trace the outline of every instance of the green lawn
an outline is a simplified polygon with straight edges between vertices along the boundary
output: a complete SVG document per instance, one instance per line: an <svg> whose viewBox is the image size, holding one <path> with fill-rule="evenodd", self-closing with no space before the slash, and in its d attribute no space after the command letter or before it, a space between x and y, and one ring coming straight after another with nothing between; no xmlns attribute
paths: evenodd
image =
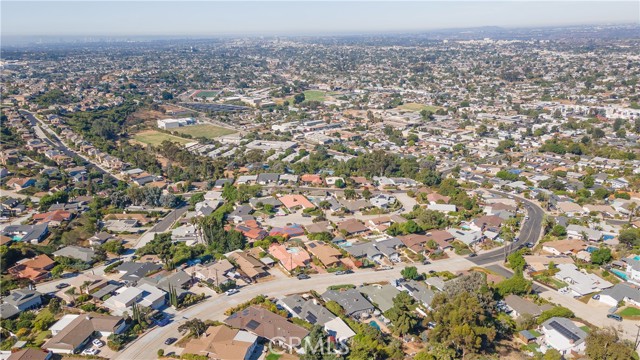
<svg viewBox="0 0 640 360"><path fill-rule="evenodd" d="M633 307L627 307L618 313L623 317L628 318L636 318L640 317L640 309Z"/></svg>
<svg viewBox="0 0 640 360"><path fill-rule="evenodd" d="M196 96L197 98L208 97L212 97L216 96L219 92L220 91L210 91L205 90L198 92Z"/></svg>
<svg viewBox="0 0 640 360"><path fill-rule="evenodd" d="M177 142L181 144L185 144L194 141L189 139L185 139L180 137L152 130L139 133L134 136L134 139L139 142L154 146L160 145L163 141L167 140L173 142Z"/></svg>
<svg viewBox="0 0 640 360"><path fill-rule="evenodd" d="M281 356L281 355L273 353L269 353L265 358L265 360L278 360Z"/></svg>
<svg viewBox="0 0 640 360"><path fill-rule="evenodd" d="M186 134L190 135L194 138L200 137L204 137L208 139L212 139L218 137L235 133L235 131L229 129L208 124L200 124L198 125L186 126L169 130L178 132L182 134Z"/></svg>
<svg viewBox="0 0 640 360"><path fill-rule="evenodd" d="M412 111L421 111L425 109L434 113L440 108L433 106L432 106L416 103L406 103L397 107L401 110Z"/></svg>
<svg viewBox="0 0 640 360"><path fill-rule="evenodd" d="M587 333L590 333L591 332L591 328L585 325L583 326L581 326L580 329L581 329Z"/></svg>

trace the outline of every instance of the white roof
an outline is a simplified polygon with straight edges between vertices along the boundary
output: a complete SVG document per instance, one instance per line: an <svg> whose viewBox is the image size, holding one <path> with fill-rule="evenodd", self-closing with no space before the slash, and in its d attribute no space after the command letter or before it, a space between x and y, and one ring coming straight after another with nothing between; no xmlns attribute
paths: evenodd
<svg viewBox="0 0 640 360"><path fill-rule="evenodd" d="M242 330L241 330L235 335L234 340L237 341L251 343L253 343L257 341L257 336L254 335L246 331Z"/></svg>
<svg viewBox="0 0 640 360"><path fill-rule="evenodd" d="M356 335L354 331L339 317L335 317L334 319L329 321L325 323L324 327L327 332L334 337L339 340L345 340L350 338Z"/></svg>
<svg viewBox="0 0 640 360"><path fill-rule="evenodd" d="M50 327L49 330L53 332L58 332L62 330L67 326L75 319L81 315L75 314L69 314L65 315L59 320Z"/></svg>

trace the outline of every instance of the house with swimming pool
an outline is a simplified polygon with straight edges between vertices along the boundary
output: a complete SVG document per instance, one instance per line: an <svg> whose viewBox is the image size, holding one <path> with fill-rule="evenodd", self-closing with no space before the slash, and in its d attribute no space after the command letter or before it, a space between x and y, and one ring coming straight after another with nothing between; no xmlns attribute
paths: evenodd
<svg viewBox="0 0 640 360"><path fill-rule="evenodd" d="M632 282L636 283L640 285L640 255L636 255L635 257L626 258L622 260L626 263L626 280Z"/></svg>

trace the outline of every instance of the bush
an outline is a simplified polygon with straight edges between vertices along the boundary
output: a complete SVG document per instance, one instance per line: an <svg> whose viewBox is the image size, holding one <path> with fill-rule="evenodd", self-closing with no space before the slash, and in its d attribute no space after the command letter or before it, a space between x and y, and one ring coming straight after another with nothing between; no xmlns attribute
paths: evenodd
<svg viewBox="0 0 640 360"><path fill-rule="evenodd" d="M547 320L553 317L561 317L572 318L575 316L573 312L571 310L561 306L557 306L553 308L545 311L539 316L537 320L539 325L543 323Z"/></svg>
<svg viewBox="0 0 640 360"><path fill-rule="evenodd" d="M157 356L159 357L163 357L164 355L164 349L158 349L157 352Z"/></svg>

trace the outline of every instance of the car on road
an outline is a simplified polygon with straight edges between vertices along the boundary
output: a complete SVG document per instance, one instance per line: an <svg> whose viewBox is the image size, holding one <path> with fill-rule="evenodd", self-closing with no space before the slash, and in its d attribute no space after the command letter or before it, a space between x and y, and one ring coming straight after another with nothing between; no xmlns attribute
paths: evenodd
<svg viewBox="0 0 640 360"><path fill-rule="evenodd" d="M164 342L165 345L170 345L177 341L177 338L171 337L169 338L167 338Z"/></svg>
<svg viewBox="0 0 640 360"><path fill-rule="evenodd" d="M620 322L624 320L623 319L620 315L614 314L609 314L608 313L607 318L613 319Z"/></svg>
<svg viewBox="0 0 640 360"><path fill-rule="evenodd" d="M437 272L434 270L429 270L428 273L430 274L434 274Z"/></svg>
<svg viewBox="0 0 640 360"><path fill-rule="evenodd" d="M532 242L529 242L525 243L525 245L526 247L531 249L532 247L533 249L534 245Z"/></svg>
<svg viewBox="0 0 640 360"><path fill-rule="evenodd" d="M343 275L353 273L353 271L351 270L346 270L342 271L339 271L335 272L335 275Z"/></svg>
<svg viewBox="0 0 640 360"><path fill-rule="evenodd" d="M597 300L601 299L600 298L600 295L598 294L595 295L594 296L593 294L592 299Z"/></svg>
<svg viewBox="0 0 640 360"><path fill-rule="evenodd" d="M525 220L529 220L529 216L525 216L524 218Z"/></svg>
<svg viewBox="0 0 640 360"><path fill-rule="evenodd" d="M428 265L432 263L428 260L425 260L421 263L424 265Z"/></svg>
<svg viewBox="0 0 640 360"><path fill-rule="evenodd" d="M391 266L385 265L387 266L382 266L377 269L378 270L382 271L385 270L390 270L394 268Z"/></svg>
<svg viewBox="0 0 640 360"><path fill-rule="evenodd" d="M68 283L61 283L57 285L56 284L56 289L62 289L66 288L70 286Z"/></svg>
<svg viewBox="0 0 640 360"><path fill-rule="evenodd" d="M228 296L238 293L240 291L237 289L230 289L228 290L224 293Z"/></svg>
<svg viewBox="0 0 640 360"><path fill-rule="evenodd" d="M99 339L94 339L92 342L92 344L98 348L100 348L104 346L105 345L104 342L103 342Z"/></svg>
<svg viewBox="0 0 640 360"><path fill-rule="evenodd" d="M94 356L98 354L100 350L99 350L95 348L90 348L82 351L81 355L90 355Z"/></svg>
<svg viewBox="0 0 640 360"><path fill-rule="evenodd" d="M479 255L476 253L472 253L467 257L475 257Z"/></svg>
<svg viewBox="0 0 640 360"><path fill-rule="evenodd" d="M301 274L297 275L297 277L300 281L301 280L310 279L310 276L306 274Z"/></svg>

